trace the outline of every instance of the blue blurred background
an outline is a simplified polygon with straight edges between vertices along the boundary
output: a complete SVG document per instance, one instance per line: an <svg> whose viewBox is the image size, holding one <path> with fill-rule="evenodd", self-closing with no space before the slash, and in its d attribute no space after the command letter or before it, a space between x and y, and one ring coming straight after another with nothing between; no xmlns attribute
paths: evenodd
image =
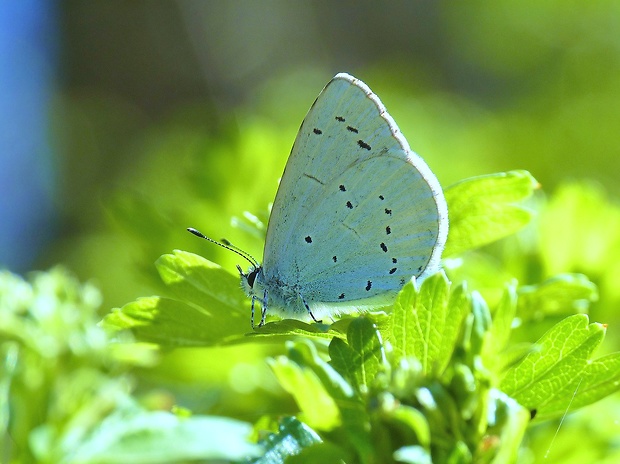
<svg viewBox="0 0 620 464"><path fill-rule="evenodd" d="M52 102L57 90L59 30L58 23L58 6L55 2L36 0L28 0L21 2L0 2L0 187L0 264L19 271L30 268L43 250L55 237L58 218L56 181L58 177L57 160L50 134L50 125L52 118Z"/></svg>

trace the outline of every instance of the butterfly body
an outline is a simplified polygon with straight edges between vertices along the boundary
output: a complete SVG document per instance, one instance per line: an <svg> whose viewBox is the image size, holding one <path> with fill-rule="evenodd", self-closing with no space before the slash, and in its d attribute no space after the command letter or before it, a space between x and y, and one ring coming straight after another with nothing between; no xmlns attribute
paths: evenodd
<svg viewBox="0 0 620 464"><path fill-rule="evenodd" d="M400 288L414 276L419 280L438 271L440 258L447 236L448 220L446 203L439 183L424 161L412 151L380 101L363 82L347 74L338 74L327 84L310 109L300 128L275 198L267 231L263 265L253 264L247 273L240 271L243 286L249 296L262 307L261 326L268 311L281 317L309 320L364 310L391 303Z"/></svg>

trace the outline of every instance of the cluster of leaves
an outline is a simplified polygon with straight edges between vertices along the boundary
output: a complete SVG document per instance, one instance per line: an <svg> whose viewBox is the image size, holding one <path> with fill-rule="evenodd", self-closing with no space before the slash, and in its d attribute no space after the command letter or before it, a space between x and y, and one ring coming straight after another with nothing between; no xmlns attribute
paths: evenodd
<svg viewBox="0 0 620 464"><path fill-rule="evenodd" d="M156 269L174 296L142 298L108 314L103 324L112 330L130 329L138 339L166 346L214 346L262 341L285 342L289 352L268 362L281 386L297 401L299 421L288 416L278 427L260 422L256 426L273 430L265 441L268 453L256 462L338 462L514 462L531 416L539 421L559 416L593 402L617 390L619 355L615 353L593 361L589 359L606 332L602 324L589 324L587 315L579 314L562 319L538 340L516 343L512 338L515 327L567 307L585 309L597 296L596 287L580 274L560 274L539 284L519 287L514 280L505 285L492 309L478 292L469 290L466 282L453 286L442 272L416 286L413 282L404 287L393 306L382 312L340 320L328 326L291 320L274 321L248 334L248 302L239 289L238 279L203 257L177 250L158 259ZM452 256L512 234L530 221L533 213L518 203L530 196L537 184L527 172L517 171L470 179L445 190L452 224L445 256Z"/></svg>
<svg viewBox="0 0 620 464"><path fill-rule="evenodd" d="M131 395L133 380L127 372L130 367L151 365L157 361L151 348L112 337L98 325L97 309L101 300L100 292L90 284L83 285L60 267L46 273L34 273L30 282L8 272L0 273L0 443L0 458L1 462L81 463L170 462L201 458L236 460L257 453L259 448L245 440L251 431L251 425L225 418L191 416L147 409ZM213 440L204 441L203 436L211 436Z"/></svg>
<svg viewBox="0 0 620 464"><path fill-rule="evenodd" d="M493 315L482 297L462 284L451 290L445 274L439 273L423 282L419 289L412 282L404 287L388 316L381 313L340 320L328 327L296 321L273 322L244 337L246 342L260 338L275 339L296 337L287 343L288 354L271 360L270 365L283 388L294 397L299 407L299 419L327 442L318 439L300 453L301 462L334 462L339 459L350 462L508 462L515 456L531 414L541 419L551 418L593 402L616 390L619 357L617 353L594 361L588 359L603 339L604 329L600 324L588 324L587 315L577 315L564 319L534 344L508 348L512 322L517 314L527 314L543 300L549 305L571 303L565 292L572 290L573 298L580 298L593 287L582 279L565 276L535 287L517 289L515 284L508 285ZM213 320L212 316L196 308L192 319L184 312L171 312L163 299L140 299L106 318L106 324L130 324L141 338L177 345L197 344ZM194 282L194 292L204 292L203 298L220 298L194 277L202 261L204 275L208 275L214 266L202 258L183 252L177 252L164 260L168 271L173 262L191 272L176 282ZM241 335L228 335L226 326L218 343L242 343ZM282 453L296 454L301 449L287 447ZM295 435L290 424L280 434ZM507 367L506 358L520 361ZM177 318L188 322L178 325Z"/></svg>
<svg viewBox="0 0 620 464"><path fill-rule="evenodd" d="M195 459L237 461L252 459L258 463L305 462L417 463L436 462L515 462L524 453L523 440L531 424L557 418L617 391L620 369L618 352L591 359L606 330L583 314L597 297L597 288L582 274L559 274L540 283L519 286L513 278L484 296L460 276L456 257L513 233L531 221L532 213L520 203L531 195L537 184L527 172L517 171L469 179L445 190L451 217L446 270L419 283L407 283L392 306L357 317L346 317L329 325L277 319L249 333L249 303L240 289L237 277L198 255L178 250L159 258L155 268L173 297L143 297L111 312L97 325L100 295L92 285L82 285L61 269L33 275L29 282L8 272L0 275L0 349L4 361L0 373L0 420L3 459L10 462L109 463L136 462L177 462ZM252 425L228 418L193 415L188 410L151 410L133 393L134 369L158 363L155 347L209 347L249 344L256 346L259 342L285 346L287 353L270 358L267 362L283 391L296 401L296 413L283 416L270 410L254 424L254 445L249 441ZM538 340L522 331L550 318L548 329Z"/></svg>

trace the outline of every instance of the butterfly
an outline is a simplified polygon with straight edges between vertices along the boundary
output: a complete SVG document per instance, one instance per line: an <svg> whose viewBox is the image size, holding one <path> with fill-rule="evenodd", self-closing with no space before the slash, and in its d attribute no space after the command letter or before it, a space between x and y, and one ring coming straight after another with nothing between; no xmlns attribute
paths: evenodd
<svg viewBox="0 0 620 464"><path fill-rule="evenodd" d="M363 82L346 73L339 73L324 87L302 122L278 188L268 224L262 265L248 254L227 243L216 243L238 253L252 264L246 273L238 266L243 288L252 301L251 323L254 328L254 308L257 301L261 307L260 326L264 325L268 312L282 317L319 322L321 318L363 311L392 303L401 287L414 276L418 282L439 270L441 255L448 235L448 210L440 184L423 159L414 153L379 99ZM189 232L212 241L191 227Z"/></svg>

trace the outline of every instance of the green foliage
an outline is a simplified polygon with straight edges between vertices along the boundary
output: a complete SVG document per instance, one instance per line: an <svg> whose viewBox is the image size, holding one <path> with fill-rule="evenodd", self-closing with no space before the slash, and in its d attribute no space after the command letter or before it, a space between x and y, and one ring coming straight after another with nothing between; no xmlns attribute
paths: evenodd
<svg viewBox="0 0 620 464"><path fill-rule="evenodd" d="M453 185L446 189L445 194L448 205L450 224L450 232L444 255L446 257L490 243L518 231L530 222L532 215L532 211L519 204L530 196L534 189L538 187L536 180L526 171L512 171L467 179Z"/></svg>
<svg viewBox="0 0 620 464"><path fill-rule="evenodd" d="M413 287L410 283L402 290L394 305L391 323L390 339L395 356L403 357L414 357L421 363L424 374L432 374L444 370L453 352L458 334L464 319L470 310L470 302L462 287L449 296L449 284L444 275L442 279L435 276L417 292L413 291ZM413 307L413 312L407 309Z"/></svg>
<svg viewBox="0 0 620 464"><path fill-rule="evenodd" d="M178 415L143 408L131 394L131 378L126 369L156 364L156 352L127 338L127 328L138 341L173 347L286 342L287 352L267 361L280 386L294 399L300 421L285 415L277 431L260 441L266 451L256 462L334 462L515 462L532 414L538 421L556 418L618 391L619 353L591 359L606 332L601 324L589 324L585 313L558 320L538 341L514 339L516 320L524 323L585 311L598 296L596 287L581 274L560 274L537 284L520 286L511 280L492 310L480 293L468 289L467 283L451 284L444 272L405 286L390 309L358 317L346 318L329 325L287 320L272 322L249 333L248 304L238 285L238 278L200 256L178 250L157 260L157 271L173 297L143 297L108 314L99 328L95 324L99 295L91 285L81 286L61 269L35 276L31 283L7 273L2 276L2 351L5 359L1 382L3 441L14 460L48 462L166 462L197 458L238 460L258 452L246 441L250 426L228 419L209 416ZM464 250L513 233L532 216L519 204L537 185L527 173L517 172L471 179L447 190L452 220L451 250ZM474 220L465 213L469 209L476 212Z"/></svg>
<svg viewBox="0 0 620 464"><path fill-rule="evenodd" d="M301 463L308 462L314 462L308 455L308 450L312 450L312 445L323 442L318 434L311 429L306 425L293 417L288 417L283 419L279 425L277 433L273 433L268 436L262 441L267 450L264 456L254 461L255 464L279 464L295 462ZM340 456L332 456L330 462L337 462L336 459ZM324 452L319 457L324 460L326 456ZM295 461L288 459L292 456L299 459Z"/></svg>
<svg viewBox="0 0 620 464"><path fill-rule="evenodd" d="M419 282L407 282L392 305L360 316L345 317L330 324L270 319L264 327L249 329L249 302L240 289L238 277L196 254L178 250L160 257L155 267L170 296L143 297L112 311L97 325L98 292L90 285L81 285L61 269L35 275L30 282L5 272L0 280L0 348L4 356L0 382L3 452L15 462L82 462L86 463L175 462L195 459L237 461L246 458L258 463L304 462L427 463L459 462L516 463L535 424L547 424L616 392L620 383L620 353L593 357L605 334L605 326L590 322L587 313L600 296L597 287L581 273L558 273L538 282L520 286L514 276L484 296L461 274L480 247L509 236L532 219L532 213L522 205L538 185L527 172L517 171L468 179L446 190L452 220L448 250L463 257L452 261L446 270ZM177 414L146 407L132 388L136 370L155 367L168 355L159 348L206 347L208 353L227 347L249 346L262 360L259 348L282 347L286 350L266 358L279 392L268 386L261 407L263 418L255 422L255 446L249 440L251 425L221 416L192 414L188 409L176 408ZM551 224L545 218L537 223L544 231L555 227L565 204L553 198L548 207L558 218ZM482 266L475 281L494 282L493 271ZM244 227L260 234L262 222L248 215ZM239 364L240 388L251 371ZM217 356L206 356L207 365L223 367ZM577 189L566 198L571 205L579 195ZM291 406L275 406L290 397Z"/></svg>
<svg viewBox="0 0 620 464"><path fill-rule="evenodd" d="M0 440L3 462L14 462L119 464L130 462L162 463L193 459L238 460L258 452L258 448L246 442L252 426L229 418L202 416L177 416L169 412L148 410L131 395L133 379L126 371L133 366L149 367L157 362L157 355L152 349L122 337L111 336L98 326L96 310L100 303L100 294L91 284L82 285L65 271L59 268L46 273L36 273L29 282L7 272L0 273L0 350L4 362L0 366Z"/></svg>
<svg viewBox="0 0 620 464"><path fill-rule="evenodd" d="M536 412L538 418L562 415L569 407L573 410L596 401L616 388L616 356L590 361L589 357L600 342L604 333L600 324L587 324L586 315L575 315L562 321L528 349L530 353L513 367L505 369L490 362L489 353L501 351L507 340L506 327L495 329L487 306L480 296L459 286L452 290L445 276L440 273L424 281L418 289L412 282L405 286L393 307L392 322L398 321L398 330L377 326L369 315L356 318L349 324L346 341L334 337L329 345L329 363L324 362L308 339L288 343L288 356L281 356L270 363L279 380L296 400L305 423L322 433L327 446L324 461L334 454L334 447L341 448L339 456L349 462L514 462L531 414ZM458 315L457 330L447 329L441 316L447 307ZM509 289L502 303L504 312L514 311L518 305L513 289ZM324 445L313 444L314 454L320 456L319 448ZM499 376L504 377L501 382L492 381ZM436 318L436 324L425 323ZM443 353L450 353L446 361Z"/></svg>
<svg viewBox="0 0 620 464"><path fill-rule="evenodd" d="M472 294L465 298L462 286L452 291L444 275L437 274L424 282L418 290L413 283L406 285L393 309L393 318L406 323L401 331L381 330L368 315L356 318L349 325L346 341L334 337L329 345L330 362L326 363L319 358L312 344L305 340L289 343L289 355L280 357L272 366L282 384L296 378L295 388L290 390L300 408L300 415L308 425L323 432L324 441L329 442L324 460L333 455L334 446L340 448L340 454L348 462L447 462L454 459L461 462L491 462L499 456L514 456L529 420L529 412L500 391L490 387L489 374L479 360L481 345L475 327L485 326L474 319L481 318L488 321L489 315L482 304L477 312L472 307L478 304ZM410 343L412 355L405 350L386 350L387 345L408 345L400 334L410 332L417 333L421 320L428 320L449 301L460 308L467 306L467 313L475 316L467 323L457 325L470 328L460 331L427 331L421 343ZM414 355L417 349L425 344L437 346L436 355L426 355L427 366L435 366L432 374ZM338 419L338 423L326 422L317 412L317 403L312 399L324 397L326 392L334 399L327 407L320 407L329 417ZM443 368L438 367L442 353L450 352L450 359ZM478 352L460 356L465 353L464 347L477 346ZM483 448L492 442L495 449ZM427 298L439 294L440 298ZM299 372L306 372L302 379ZM385 339L382 333L390 333ZM501 436L502 440L492 439Z"/></svg>
<svg viewBox="0 0 620 464"><path fill-rule="evenodd" d="M507 281L491 305L479 292L472 290L465 280L453 285L444 272L428 278L420 285L412 281L404 287L391 307L361 316L344 318L329 325L270 319L266 326L249 331L249 304L238 284L239 279L206 259L179 249L157 260L156 267L173 298L143 298L115 310L104 319L103 326L115 330L130 330L138 339L170 347L232 345L266 342L286 344L287 352L267 361L280 386L295 401L299 422L286 415L277 432L264 442L268 452L257 462L282 462L284 452L296 457L291 462L495 462L516 462L532 415L537 422L553 419L592 403L618 390L617 373L618 353L591 360L605 333L602 324L589 324L585 313L563 318L575 312L584 313L598 297L597 287L582 274L557 274L539 283L519 286L514 278ZM539 185L526 171L515 171L468 179L446 189L451 225L447 255L461 254L515 233L533 219L532 211L522 204ZM298 431L312 432L314 439L285 451L281 447L286 433L292 439ZM538 339L524 336L521 329L548 320L549 330Z"/></svg>
<svg viewBox="0 0 620 464"><path fill-rule="evenodd" d="M589 358L601 342L606 329L599 323L588 324L588 318L584 315L572 315L554 326L530 348L530 352L515 366L507 371L500 385L500 388L528 409L537 411L537 418L562 415L568 408L575 409L594 402L617 390L620 373L617 368L620 362L620 352L594 360Z"/></svg>

